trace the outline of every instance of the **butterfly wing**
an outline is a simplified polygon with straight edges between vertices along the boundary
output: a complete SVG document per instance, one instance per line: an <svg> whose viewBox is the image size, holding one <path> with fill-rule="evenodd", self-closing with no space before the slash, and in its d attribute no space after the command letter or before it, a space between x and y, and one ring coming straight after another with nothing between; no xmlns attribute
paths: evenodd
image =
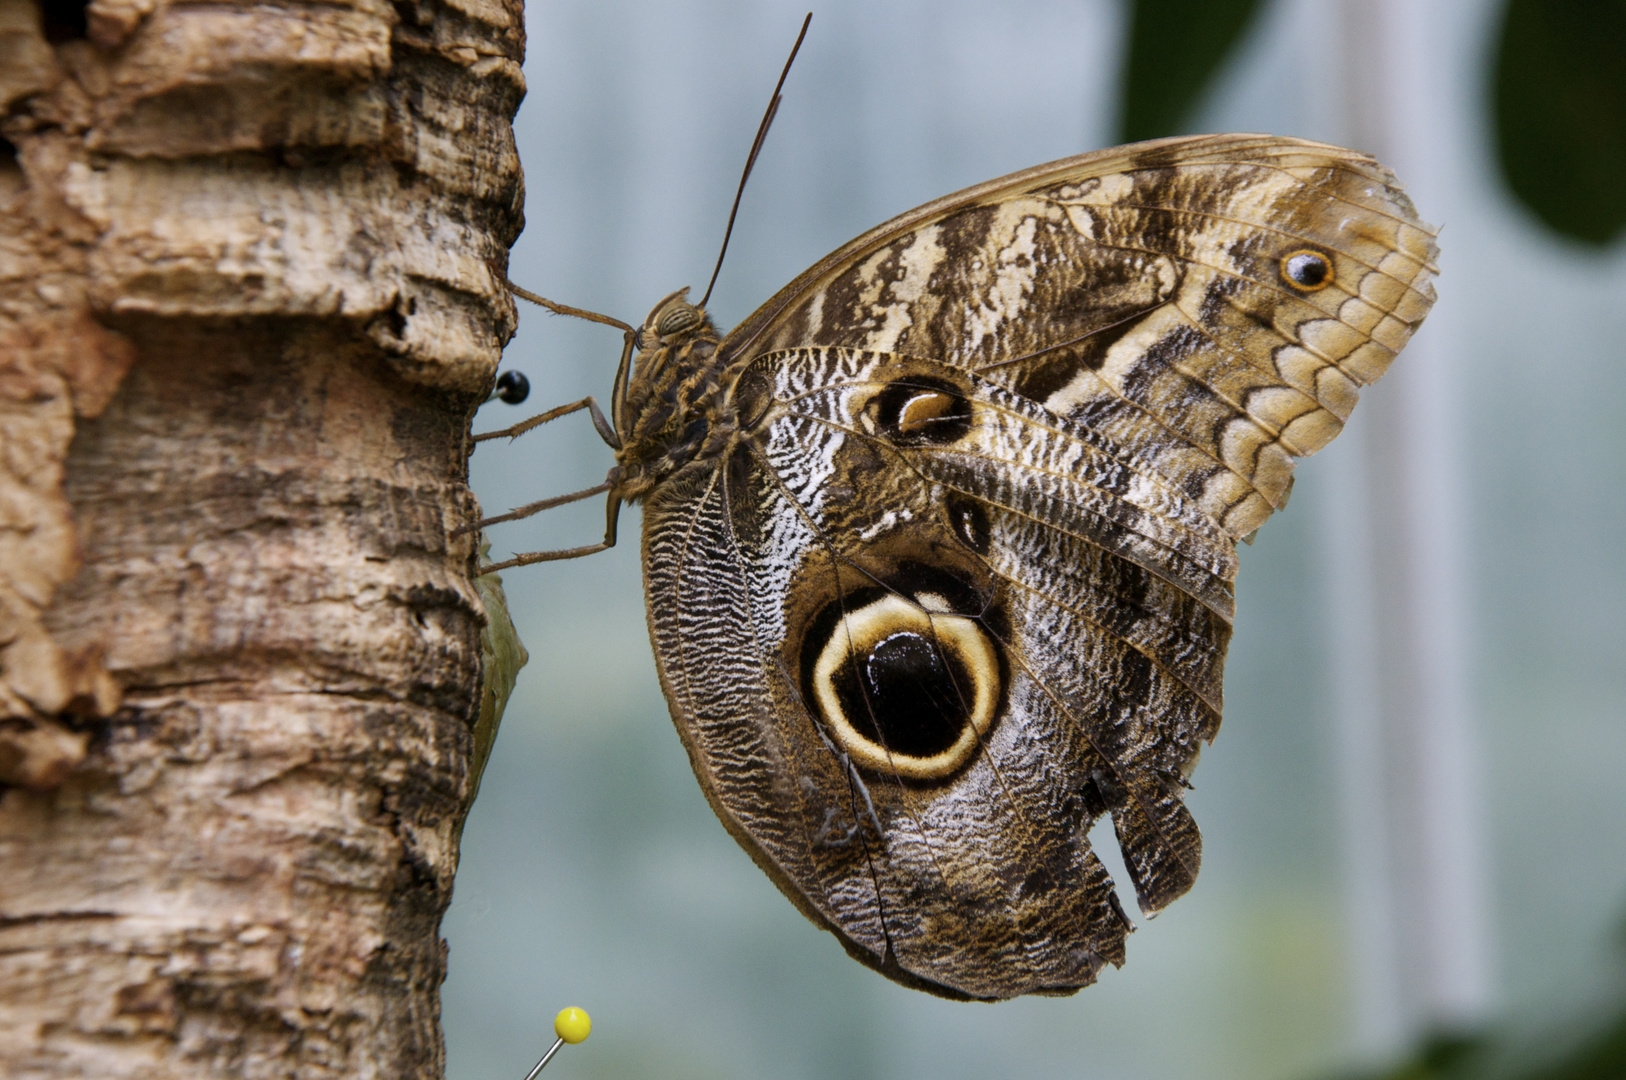
<svg viewBox="0 0 1626 1080"><path fill-rule="evenodd" d="M741 497L731 481L773 486L768 475L740 464L708 475L690 500L659 491L646 508L646 562L651 624L663 683L701 785L725 826L806 916L838 935L853 956L900 982L949 997L1003 998L1029 992L1068 992L1091 981L1104 961L1121 962L1124 924L1113 906L1109 876L1082 838L1087 814L1079 796L1066 797L1065 759L1052 759L1031 732L1022 751L1031 772L1023 780L1052 794L1043 810L1023 792L991 791L988 765L966 774L951 796L860 767L808 705L798 657L783 648L781 616L761 585L775 577L785 546L766 531L744 531L729 506ZM801 548L812 577L823 552L815 545ZM1026 867L1026 882L1007 880L1016 867ZM1003 725L999 738L1019 736L1016 725Z"/></svg>
<svg viewBox="0 0 1626 1080"><path fill-rule="evenodd" d="M745 424L724 455L698 461L661 483L645 506L644 558L651 630L664 689L702 786L727 828L810 918L837 933L855 956L899 981L953 997L1073 992L1122 955L1128 924L1085 834L1101 814L1110 814L1143 911L1156 911L1190 887L1200 862L1200 837L1179 795L1199 745L1217 730L1235 563L1233 544L1285 500L1292 458L1322 446L1428 308L1433 242L1387 174L1359 154L1289 140L1219 137L1149 144L1049 165L936 202L855 241L810 270L723 341L732 403Z"/></svg>
<svg viewBox="0 0 1626 1080"><path fill-rule="evenodd" d="M927 357L979 372L1048 407L1114 438L1144 468L1188 489L1235 538L1251 533L1288 496L1293 458L1315 452L1341 429L1361 387L1379 378L1433 303L1434 238L1388 170L1365 155L1320 143L1255 135L1222 135L1145 142L1044 165L938 200L872 230L816 264L729 334L722 350L735 358L798 346L837 345Z"/></svg>

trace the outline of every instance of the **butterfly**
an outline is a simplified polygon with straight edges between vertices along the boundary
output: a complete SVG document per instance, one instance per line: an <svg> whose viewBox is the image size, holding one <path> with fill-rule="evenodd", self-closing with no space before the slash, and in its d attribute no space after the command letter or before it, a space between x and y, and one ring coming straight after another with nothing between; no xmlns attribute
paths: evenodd
<svg viewBox="0 0 1626 1080"><path fill-rule="evenodd" d="M1295 461L1330 442L1430 310L1437 245L1393 175L1369 156L1325 144L1254 134L1156 140L1052 162L935 200L867 232L813 265L725 336L684 290L664 298L627 336L607 418L590 398L496 435L587 407L618 462L603 485L515 512L607 492L609 520L604 544L511 559L491 569L592 552L614 543L618 507L643 503L642 556L651 637L662 689L701 786L722 823L787 897L861 962L905 985L957 1000L1073 993L1122 960L1131 923L1087 834L1109 816L1141 911L1154 914L1193 886L1202 840L1182 797L1199 752L1221 723L1223 663L1234 611L1235 548L1289 499Z"/></svg>

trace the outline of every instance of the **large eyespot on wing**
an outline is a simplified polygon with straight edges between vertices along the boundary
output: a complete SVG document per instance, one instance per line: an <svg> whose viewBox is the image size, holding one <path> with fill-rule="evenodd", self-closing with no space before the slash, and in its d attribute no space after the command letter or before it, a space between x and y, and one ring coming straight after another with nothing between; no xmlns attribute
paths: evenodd
<svg viewBox="0 0 1626 1080"><path fill-rule="evenodd" d="M1015 699L1036 700L1029 678L1013 684L1007 652L1013 631L1004 599L977 580L975 556L946 521L915 519L854 546L827 534L825 550L811 552L791 590L826 598L808 619L793 608L786 646L801 665L804 702L835 756L852 764L853 778L880 827L867 839L890 950L875 966L891 977L946 996L1003 998L1025 993L1071 993L1094 979L1102 964L1121 962L1127 923L1113 906L1110 878L1088 847L1085 802L1070 794L1073 751L1044 732L1058 720L1053 709L1036 718Z"/></svg>
<svg viewBox="0 0 1626 1080"><path fill-rule="evenodd" d="M839 614L822 638L808 641L817 651L810 666L811 701L839 744L861 768L919 781L948 778L968 762L984 740L993 721L1002 683L997 648L973 618L936 612L927 606L941 600L929 594L913 601L887 593L853 611Z"/></svg>

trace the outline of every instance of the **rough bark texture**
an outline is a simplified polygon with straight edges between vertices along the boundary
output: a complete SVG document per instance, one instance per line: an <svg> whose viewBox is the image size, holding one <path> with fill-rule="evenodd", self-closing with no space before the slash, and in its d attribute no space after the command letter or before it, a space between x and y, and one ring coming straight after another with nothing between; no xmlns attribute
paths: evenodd
<svg viewBox="0 0 1626 1080"><path fill-rule="evenodd" d="M450 895L458 829L470 795L470 728L479 706L481 602L471 583L473 538L451 535L476 514L465 482L468 418L489 384L514 315L502 286L508 246L520 227L521 180L508 123L523 91L520 0L325 0L101 0L85 5L0 0L0 804L0 1077L435 1077L442 1069L437 997L445 963L438 925Z"/></svg>

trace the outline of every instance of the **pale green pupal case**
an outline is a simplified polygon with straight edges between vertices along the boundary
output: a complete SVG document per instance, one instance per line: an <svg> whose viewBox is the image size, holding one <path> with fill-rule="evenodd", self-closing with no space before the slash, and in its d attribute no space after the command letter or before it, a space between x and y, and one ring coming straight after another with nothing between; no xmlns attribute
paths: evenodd
<svg viewBox="0 0 1626 1080"><path fill-rule="evenodd" d="M1426 314L1433 300L1434 239L1388 171L1361 153L1292 139L1239 135L1163 140L1063 160L948 196L883 225L823 259L721 340L705 314L677 293L652 311L614 420L620 445L612 498L645 501L643 550L649 622L663 688L703 789L724 825L807 916L837 935L852 955L897 981L952 998L1074 993L1123 956L1129 922L1086 835L1100 815L1110 814L1142 911L1155 912L1190 888L1200 864L1200 834L1181 800L1187 774L1219 723L1236 562L1234 546L1288 500L1294 460L1326 445Z"/></svg>

